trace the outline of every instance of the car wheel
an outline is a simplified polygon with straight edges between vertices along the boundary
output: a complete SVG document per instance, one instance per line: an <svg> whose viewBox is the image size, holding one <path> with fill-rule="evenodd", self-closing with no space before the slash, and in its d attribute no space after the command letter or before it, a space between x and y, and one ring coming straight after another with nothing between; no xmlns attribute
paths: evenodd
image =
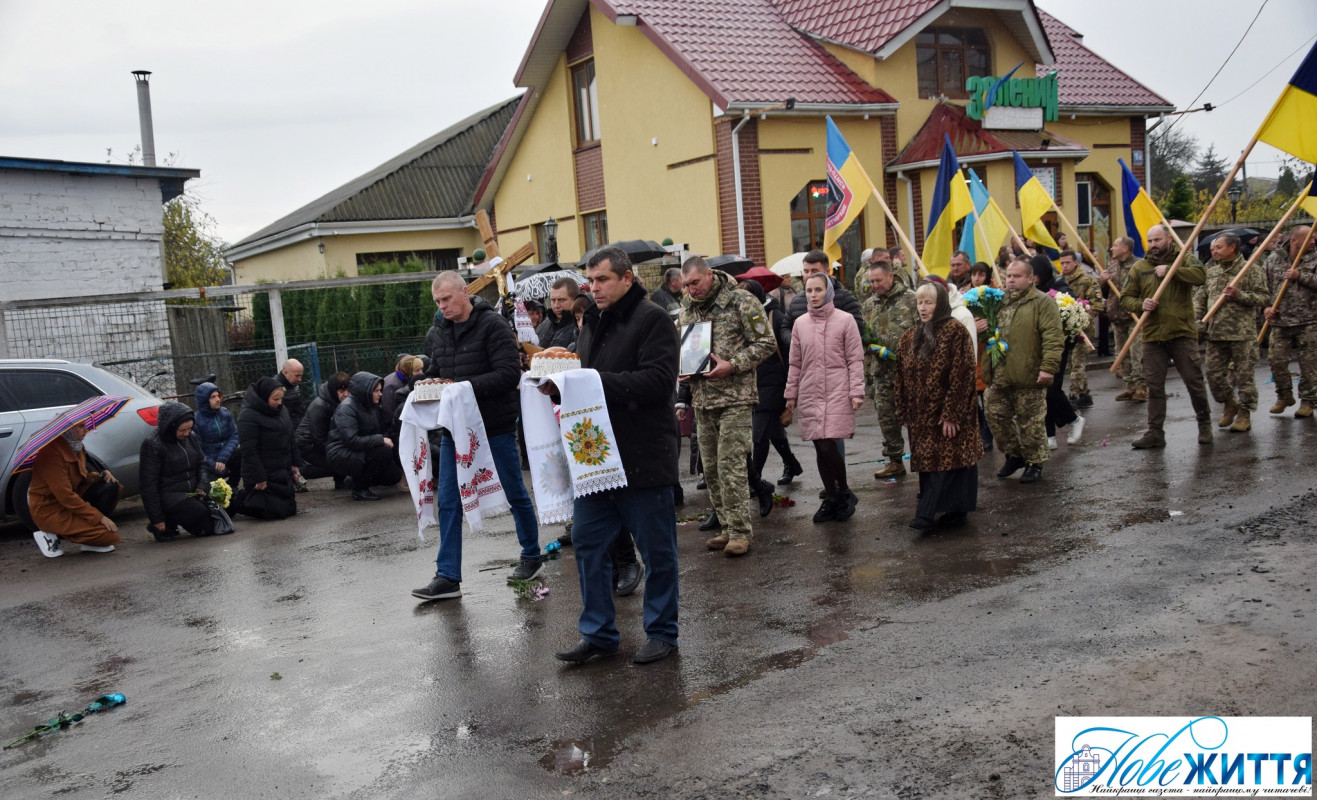
<svg viewBox="0 0 1317 800"><path fill-rule="evenodd" d="M31 481L31 470L15 475L10 484L10 503L16 516L31 531L36 531L37 527L33 521L29 509L27 492Z"/></svg>

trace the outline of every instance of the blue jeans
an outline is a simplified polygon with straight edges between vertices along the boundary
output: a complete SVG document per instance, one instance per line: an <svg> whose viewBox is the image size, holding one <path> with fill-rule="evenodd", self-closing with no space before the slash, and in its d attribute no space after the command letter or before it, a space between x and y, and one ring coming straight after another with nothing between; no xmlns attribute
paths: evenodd
<svg viewBox="0 0 1317 800"><path fill-rule="evenodd" d="M678 571L676 529L672 487L627 489L598 493L575 499L572 540L581 589L583 607L579 622L579 631L584 639L600 647L615 649L620 644L616 625L610 547L624 525L631 531L647 571L644 590L643 625L647 636L676 646L678 633Z"/></svg>
<svg viewBox="0 0 1317 800"><path fill-rule="evenodd" d="M456 473L455 446L452 437L445 434L441 436L438 461L437 514L440 533L440 545L436 561L436 574L455 582L461 583L461 562L463 514ZM533 505L522 478L515 432L489 437L489 445L496 470L511 509L523 559L540 557L538 539L538 526Z"/></svg>

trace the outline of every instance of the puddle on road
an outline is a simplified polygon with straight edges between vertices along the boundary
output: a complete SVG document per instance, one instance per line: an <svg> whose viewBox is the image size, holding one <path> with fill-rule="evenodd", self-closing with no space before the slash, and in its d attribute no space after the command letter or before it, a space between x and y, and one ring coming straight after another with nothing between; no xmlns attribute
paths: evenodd
<svg viewBox="0 0 1317 800"><path fill-rule="evenodd" d="M600 748L596 746L594 738L579 740L558 740L550 743L550 751L539 760L539 765L549 771L568 776L575 776L588 772L592 767L596 769L607 765L611 759L612 744L611 740L602 754Z"/></svg>

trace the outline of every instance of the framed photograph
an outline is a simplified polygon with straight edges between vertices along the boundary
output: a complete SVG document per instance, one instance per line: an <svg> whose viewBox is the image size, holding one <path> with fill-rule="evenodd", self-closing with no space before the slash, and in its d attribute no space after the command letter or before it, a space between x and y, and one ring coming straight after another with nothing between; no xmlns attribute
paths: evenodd
<svg viewBox="0 0 1317 800"><path fill-rule="evenodd" d="M711 351L712 345L712 321L701 321L688 324L681 332L679 375L683 377L700 374L709 371L712 367Z"/></svg>

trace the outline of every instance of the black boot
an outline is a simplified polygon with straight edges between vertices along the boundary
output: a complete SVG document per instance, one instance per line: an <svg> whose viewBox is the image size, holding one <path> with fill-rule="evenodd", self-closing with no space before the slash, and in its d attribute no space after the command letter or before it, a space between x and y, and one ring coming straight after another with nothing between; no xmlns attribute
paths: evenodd
<svg viewBox="0 0 1317 800"><path fill-rule="evenodd" d="M704 520L698 525L698 530L703 531L709 531L721 528L721 524L716 511L714 511Z"/></svg>
<svg viewBox="0 0 1317 800"><path fill-rule="evenodd" d="M784 459L784 472L777 482L778 485L783 486L791 484L796 476L803 474L804 470L798 459L792 454Z"/></svg>
<svg viewBox="0 0 1317 800"><path fill-rule="evenodd" d="M761 518L767 517L771 512L773 508L773 486L766 481L761 481L757 493L759 512Z"/></svg>

